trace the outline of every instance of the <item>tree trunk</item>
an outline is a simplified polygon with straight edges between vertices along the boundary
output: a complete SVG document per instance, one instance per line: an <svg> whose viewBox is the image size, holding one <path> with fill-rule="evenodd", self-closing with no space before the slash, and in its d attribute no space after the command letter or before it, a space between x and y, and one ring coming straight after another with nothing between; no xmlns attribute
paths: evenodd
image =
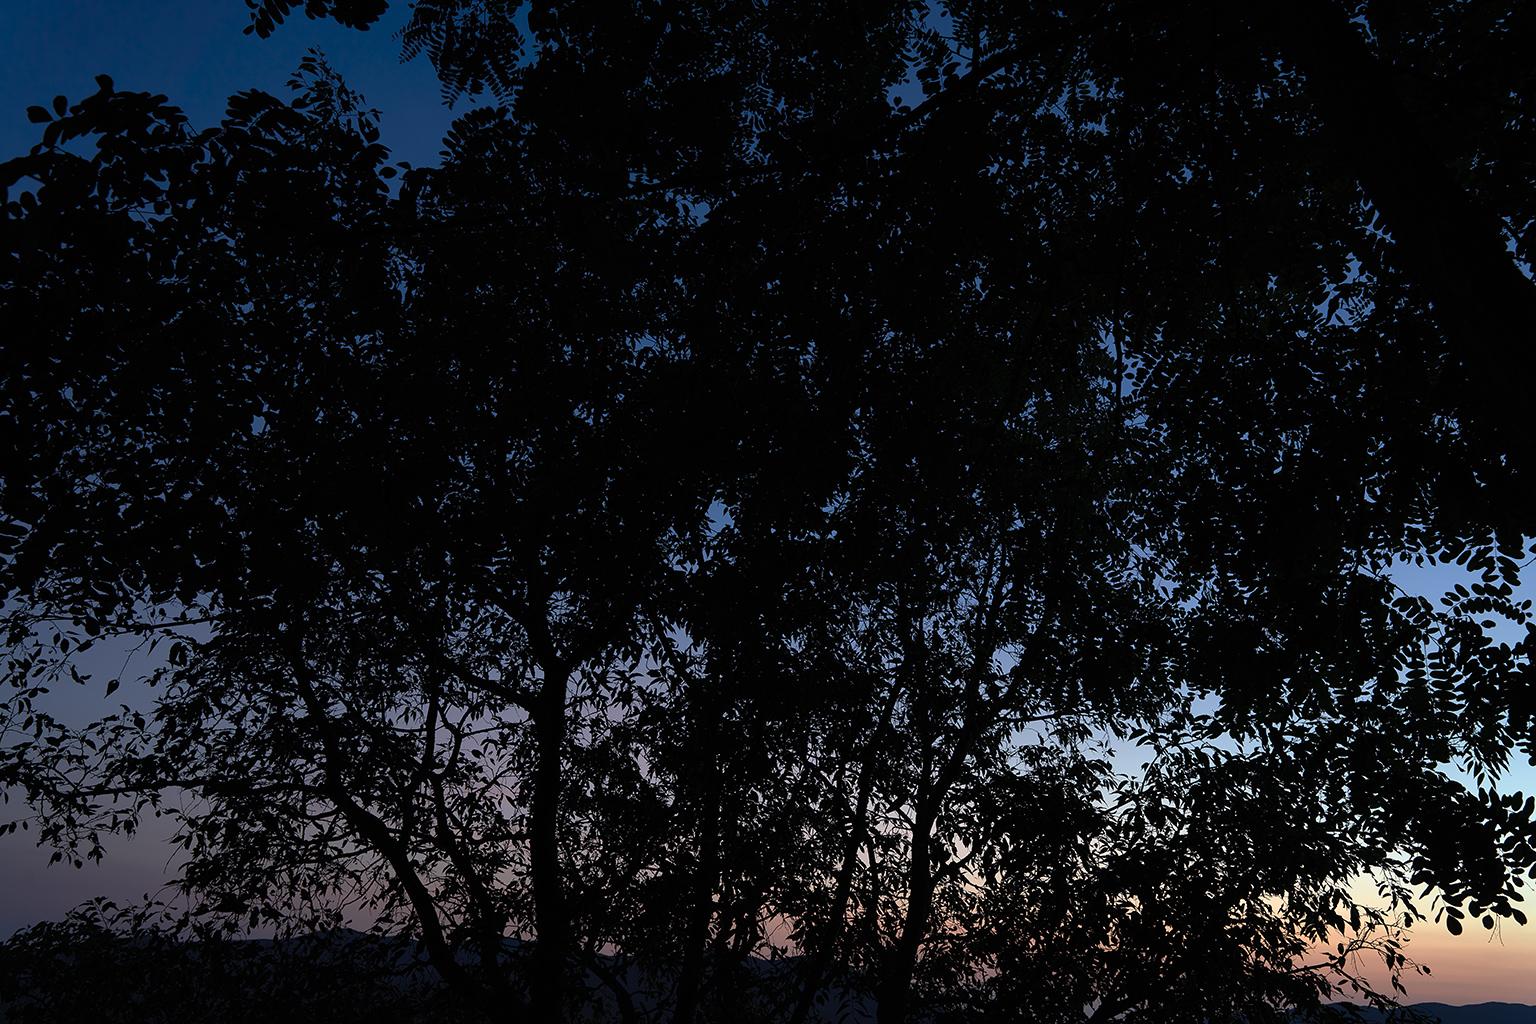
<svg viewBox="0 0 1536 1024"><path fill-rule="evenodd" d="M711 783L706 783L704 797L706 803L703 826L701 830L698 872L691 900L684 938L684 957L680 970L672 1024L692 1024L697 1009L704 971L709 925L714 913L714 892L719 871L719 798L718 774L710 771Z"/></svg>
<svg viewBox="0 0 1536 1024"><path fill-rule="evenodd" d="M325 705L319 695L314 677L305 661L296 628L290 643L290 659L299 695L320 735L323 749L324 790L360 838L384 857L409 900L418 924L421 942L431 964L450 991L461 993L477 1004L483 1000L483 990L458 964L438 914L434 897L414 868L408 848L386 823L356 799L347 787L345 766L346 758Z"/></svg>
<svg viewBox="0 0 1536 1024"><path fill-rule="evenodd" d="M569 964L569 925L559 852L559 820L562 777L562 749L566 726L565 701L568 672L558 665L545 666L545 675L532 719L537 743L530 817L530 854L536 933L530 989L534 1019L539 1024L558 1024L565 1019L565 978Z"/></svg>
<svg viewBox="0 0 1536 1024"><path fill-rule="evenodd" d="M856 866L858 850L866 834L865 823L872 797L879 759L879 742L888 726L901 690L900 686L893 686L871 739L861 769L851 827L845 840L832 908L828 917L826 933L822 937L789 1024L803 1024L815 999L826 979L838 942L842 936Z"/></svg>
<svg viewBox="0 0 1536 1024"><path fill-rule="evenodd" d="M912 983L918 951L926 934L932 910L934 879L931 867L931 833L937 814L937 799L931 797L920 801L914 824L908 868L908 902L900 937L886 964L877 994L877 1024L906 1024L910 1009Z"/></svg>

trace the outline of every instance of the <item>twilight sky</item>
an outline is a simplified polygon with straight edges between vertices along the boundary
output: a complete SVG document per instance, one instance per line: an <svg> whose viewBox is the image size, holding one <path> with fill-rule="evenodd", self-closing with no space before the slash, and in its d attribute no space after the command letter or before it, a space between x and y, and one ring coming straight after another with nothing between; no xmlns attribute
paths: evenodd
<svg viewBox="0 0 1536 1024"><path fill-rule="evenodd" d="M321 48L334 67L383 114L383 140L397 159L421 165L436 162L440 136L455 115L440 102L437 80L425 60L401 66L394 33L403 19L403 0L382 23L364 34L296 15L268 41L241 34L248 21L245 5L237 0L2 0L0 16L0 161L25 152L39 137L41 127L28 123L24 108L63 95L73 102L95 91L94 75L108 73L120 89L161 92L186 111L195 126L216 122L230 93L253 87L286 96L285 82L308 48ZM0 937L39 919L55 917L92 895L131 899L158 888L169 866L164 833L150 831L131 842L117 844L104 863L78 871L62 866L47 867L47 852L33 848L24 833L0 842ZM1508 921L1492 934L1473 926L1458 938L1431 926L1415 937L1409 954L1433 967L1434 976L1410 982L1410 999L1462 1003L1501 1000L1536 1003L1536 925L1521 928ZM1401 573L1403 586L1437 595L1458 576L1453 569ZM1536 770L1520 764L1500 788L1536 791Z"/></svg>
<svg viewBox="0 0 1536 1024"><path fill-rule="evenodd" d="M95 74L109 74L119 89L163 93L186 111L195 126L206 126L218 120L231 93L255 87L286 98L285 82L309 48L319 48L353 88L384 113L382 141L393 150L394 158L417 164L436 163L439 139L454 115L440 101L438 83L426 60L402 66L394 34L402 22L405 5L397 4L385 20L365 33L342 28L330 21L309 21L298 11L267 41L241 34L249 19L242 0L4 0L0 9L0 160L23 153L40 138L41 126L29 124L24 113L28 104L46 105L58 94L74 102L96 91ZM470 104L460 100L459 113Z"/></svg>

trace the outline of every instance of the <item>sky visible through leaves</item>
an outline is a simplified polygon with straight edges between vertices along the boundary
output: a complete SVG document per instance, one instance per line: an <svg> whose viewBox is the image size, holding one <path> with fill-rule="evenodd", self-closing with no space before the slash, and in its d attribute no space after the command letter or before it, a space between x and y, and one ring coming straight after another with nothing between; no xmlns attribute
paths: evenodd
<svg viewBox="0 0 1536 1024"><path fill-rule="evenodd" d="M418 164L436 163L439 139L455 115L475 102L462 98L454 111L442 105L436 78L425 60L401 65L395 34L407 10L400 4L368 33L296 16L269 41L241 33L248 19L243 5L232 0L7 0L0 7L0 148L6 158L25 152L37 140L39 128L26 120L26 105L48 103L58 94L73 102L95 90L94 75L109 74L120 88L164 93L199 126L216 122L230 93L255 87L284 97L288 78L308 49L319 49L355 90L382 113L382 142L392 150L392 159ZM47 850L34 848L25 838L0 844L0 937L39 919L58 916L82 900L99 894L127 900L157 888L173 866L164 834L152 831L116 845L102 864L76 871L60 865L49 868ZM1459 1003L1501 1000L1536 1003L1536 927L1504 923L1492 933L1476 927L1457 937L1426 927L1408 952L1434 969L1433 976L1410 981L1409 999ZM1401 567L1393 575L1402 588L1434 598L1465 577L1455 566ZM100 687L119 667L106 663L126 652L107 650L92 654L97 680L77 694L59 693L60 710L91 714L100 708ZM1517 762L1500 788L1536 791L1536 768ZM147 703L152 695L123 692L120 699ZM1536 585L1528 579L1522 596L1536 598Z"/></svg>

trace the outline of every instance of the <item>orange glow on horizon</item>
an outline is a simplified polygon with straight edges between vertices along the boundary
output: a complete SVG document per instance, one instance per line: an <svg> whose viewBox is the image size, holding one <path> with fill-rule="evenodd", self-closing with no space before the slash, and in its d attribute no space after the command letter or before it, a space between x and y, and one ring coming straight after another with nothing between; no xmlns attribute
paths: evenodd
<svg viewBox="0 0 1536 1024"><path fill-rule="evenodd" d="M1406 951L1411 958L1430 967L1432 975L1407 977L1404 982L1410 1003L1430 1001L1457 1004L1493 1001L1536 1004L1536 928L1505 921L1490 933L1475 922L1461 936L1453 936L1430 921L1415 928Z"/></svg>
<svg viewBox="0 0 1536 1024"><path fill-rule="evenodd" d="M1405 1003L1436 1002L1456 1005L1489 1002L1536 1003L1536 922L1522 926L1511 920L1496 922L1495 930L1488 931L1476 920L1468 920L1466 930L1457 937L1432 920L1415 925L1403 950L1409 958L1430 968L1432 974L1405 973L1402 980L1407 992ZM1379 965L1365 972L1372 983L1387 991L1387 972ZM1373 902L1374 890L1366 884L1354 887L1353 895L1363 902ZM1529 915L1532 901L1529 888L1524 907Z"/></svg>

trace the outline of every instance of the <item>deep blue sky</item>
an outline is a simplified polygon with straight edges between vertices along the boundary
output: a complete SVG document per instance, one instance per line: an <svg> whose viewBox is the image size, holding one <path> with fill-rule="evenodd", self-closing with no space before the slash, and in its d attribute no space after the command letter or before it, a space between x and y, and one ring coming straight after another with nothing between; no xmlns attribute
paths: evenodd
<svg viewBox="0 0 1536 1024"><path fill-rule="evenodd" d="M439 140L454 114L442 104L434 71L425 59L401 65L395 33L407 9L398 3L381 23L365 33L343 28L330 21L312 21L297 13L268 40L241 33L249 21L242 0L0 0L0 160L24 153L40 136L41 126L28 123L24 108L30 104L46 105L60 93L73 102L95 91L94 75L108 73L119 89L164 93L187 112L197 127L216 123L230 93L254 87L286 97L285 82L308 48L319 48L353 88L384 113L383 138L397 159L419 164L436 163Z"/></svg>

